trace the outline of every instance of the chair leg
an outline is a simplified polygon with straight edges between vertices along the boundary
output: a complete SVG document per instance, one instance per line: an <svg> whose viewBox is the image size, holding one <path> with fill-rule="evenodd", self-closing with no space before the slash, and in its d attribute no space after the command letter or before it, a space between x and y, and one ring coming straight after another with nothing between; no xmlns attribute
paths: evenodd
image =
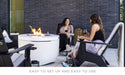
<svg viewBox="0 0 125 75"><path fill-rule="evenodd" d="M82 63L84 63L83 59L82 61L78 61L76 60L74 61L73 62L72 68L73 67L80 67Z"/></svg>
<svg viewBox="0 0 125 75"><path fill-rule="evenodd" d="M102 67L107 67L107 65L104 59L102 58L104 57L98 57L98 60L94 62L99 66Z"/></svg>
<svg viewBox="0 0 125 75"><path fill-rule="evenodd" d="M96 63L98 66L103 67L107 67L107 65L103 56L100 56L89 53L85 53L88 55L86 55L86 59L85 60Z"/></svg>
<svg viewBox="0 0 125 75"><path fill-rule="evenodd" d="M85 53L82 55L80 55L78 60L79 62L79 66L85 61L93 62L97 64L98 66L102 67L106 67L107 66L106 61L105 61L103 56L100 56L86 52L87 53Z"/></svg>
<svg viewBox="0 0 125 75"><path fill-rule="evenodd" d="M25 61L24 66L30 67L31 66L30 53L30 47L26 49L25 52L25 60L24 63Z"/></svg>
<svg viewBox="0 0 125 75"><path fill-rule="evenodd" d="M84 55L80 56L82 57L77 57L76 60L77 60L76 65L77 67L81 66L82 62L83 64L85 60L86 62Z"/></svg>
<svg viewBox="0 0 125 75"><path fill-rule="evenodd" d="M84 63L84 60L81 61L77 63L77 67L81 66L82 63Z"/></svg>
<svg viewBox="0 0 125 75"><path fill-rule="evenodd" d="M109 65L108 61L103 57L102 58L105 62L108 66Z"/></svg>
<svg viewBox="0 0 125 75"><path fill-rule="evenodd" d="M105 61L108 66L109 64L107 60L106 59Z"/></svg>

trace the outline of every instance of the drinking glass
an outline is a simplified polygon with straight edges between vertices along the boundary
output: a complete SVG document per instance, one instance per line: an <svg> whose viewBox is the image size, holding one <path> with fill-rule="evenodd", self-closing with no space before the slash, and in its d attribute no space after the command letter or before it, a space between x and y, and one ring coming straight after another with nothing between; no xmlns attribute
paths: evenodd
<svg viewBox="0 0 125 75"><path fill-rule="evenodd" d="M83 35L86 36L87 36L87 29L84 29L83 31Z"/></svg>

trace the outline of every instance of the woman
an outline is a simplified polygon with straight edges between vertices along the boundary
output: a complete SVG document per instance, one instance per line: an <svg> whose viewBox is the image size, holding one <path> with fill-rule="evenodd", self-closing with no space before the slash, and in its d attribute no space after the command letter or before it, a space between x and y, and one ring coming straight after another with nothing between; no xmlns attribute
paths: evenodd
<svg viewBox="0 0 125 75"><path fill-rule="evenodd" d="M84 39L84 41L89 41L100 42L100 43L104 42L104 39L105 35L102 22L100 16L96 14L93 14L90 18L90 22L92 25L91 32L90 36L79 36L78 39ZM86 51L91 52L96 54L98 51L98 50L103 46L99 44L93 45L95 44L88 44L87 42L86 47ZM78 42L77 42L73 51L70 55L71 55L74 60L77 54L80 43Z"/></svg>
<svg viewBox="0 0 125 75"><path fill-rule="evenodd" d="M70 33L73 33L73 27L74 26L70 25L70 19L69 18L65 18L62 23L62 27L59 29L60 41L60 51L67 49L65 50L71 50L70 45L69 47L70 41L70 36L71 38Z"/></svg>

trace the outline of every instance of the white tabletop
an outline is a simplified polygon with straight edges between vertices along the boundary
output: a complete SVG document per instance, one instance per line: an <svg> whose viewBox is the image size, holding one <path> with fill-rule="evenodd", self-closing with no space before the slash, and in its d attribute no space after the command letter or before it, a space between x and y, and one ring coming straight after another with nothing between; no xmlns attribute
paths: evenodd
<svg viewBox="0 0 125 75"><path fill-rule="evenodd" d="M59 39L59 35L51 34L48 36L33 36L33 34L22 34L18 36L19 41L20 40L31 41L53 41Z"/></svg>

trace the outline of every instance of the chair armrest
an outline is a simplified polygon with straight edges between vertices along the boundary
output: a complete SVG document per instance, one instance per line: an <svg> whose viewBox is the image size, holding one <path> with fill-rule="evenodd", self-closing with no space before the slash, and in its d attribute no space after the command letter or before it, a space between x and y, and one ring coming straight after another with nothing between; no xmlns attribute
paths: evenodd
<svg viewBox="0 0 125 75"><path fill-rule="evenodd" d="M90 41L82 41L81 38L79 42L83 43L87 43L96 44L100 44L110 46L112 45L107 43L102 43Z"/></svg>
<svg viewBox="0 0 125 75"><path fill-rule="evenodd" d="M31 51L32 50L36 49L36 47L31 47L34 45L32 44L28 44L26 45L25 45L17 49L10 51L8 51L8 54L11 54L16 53L23 50L27 50L29 47Z"/></svg>

